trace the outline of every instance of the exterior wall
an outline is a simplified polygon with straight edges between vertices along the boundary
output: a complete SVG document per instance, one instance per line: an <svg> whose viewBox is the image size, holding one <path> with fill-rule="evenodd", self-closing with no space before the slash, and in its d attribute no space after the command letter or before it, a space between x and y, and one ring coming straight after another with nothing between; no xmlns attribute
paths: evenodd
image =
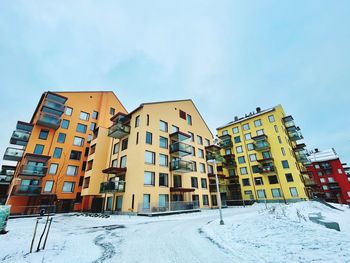
<svg viewBox="0 0 350 263"><path fill-rule="evenodd" d="M224 127L218 128L217 131L219 136L224 135L226 130L232 137L233 145L231 149L235 157L237 165L236 173L239 177L241 186L242 198L247 199L264 200L264 198L259 198L257 194L257 190L265 190L267 200L282 199L288 200L299 199L303 199L307 198L301 176L301 164L297 162L293 150L295 143L291 141L288 137L282 117L286 117L282 106L278 105L272 109L265 111L247 118L244 118ZM252 137L257 136L257 130L263 129L265 135L267 135L267 140L270 145L270 151L276 171L268 174L253 173L252 166L260 164L256 161L250 161L249 154L256 154L257 160L262 159L262 152L254 150L248 150L247 143L254 143L253 139L245 140L245 134L250 133ZM278 184L269 184L268 176L277 174L278 180ZM282 198L274 198L272 195L272 189L278 188L282 193ZM298 196L292 197L290 190L291 186L297 188ZM257 185L254 180L256 177L262 177L263 185ZM287 182L285 174L292 173L293 182ZM248 171L247 175L242 175L239 168L246 167ZM283 160L288 160L289 168L285 169L282 165ZM262 125L255 128L254 121L261 120ZM237 153L237 146L243 146L243 153ZM250 186L245 186L242 181L249 178ZM234 138L238 136L242 139L240 143L235 143ZM245 163L239 163L238 158L242 156L245 158ZM250 129L245 131L243 129L244 124L249 124ZM274 122L270 122L268 116L273 115L275 120ZM234 134L232 129L238 126L239 132ZM228 178L228 170L224 168L224 173ZM285 155L281 152L283 147ZM280 137L281 142L278 141Z"/></svg>
<svg viewBox="0 0 350 263"><path fill-rule="evenodd" d="M34 153L35 146L38 144L44 145L43 155L52 156L48 162L48 170L53 163L58 164L58 168L56 174L49 174L49 172L41 179L42 192L39 199L36 199L33 205L41 204L46 197L49 198L56 194L58 205L65 200L69 200L70 209L80 209L80 205L73 203L82 201L77 198L81 191L81 182L84 175L83 165L87 159L85 152L88 152L89 147L88 136L92 136L93 132L89 125L93 122L98 126L107 127L111 124L110 117L113 116L109 113L111 106L117 111L126 111L113 92L56 92L58 94L68 98L64 105L73 109L71 116L67 116L64 112L61 118L69 121L69 128L65 129L61 127L56 130L36 124L37 119L39 115L39 109L34 115L33 122L34 126L28 143L24 153ZM25 203L29 204L29 197L23 196L10 196L8 203L15 207ZM64 182L72 182L75 184L74 189L71 193L64 193L62 190ZM76 176L67 176L67 165L79 166ZM70 156L71 150L81 151L81 160L70 160ZM43 192L46 182L51 180L55 182L52 191L48 193ZM78 122L87 126L87 133L80 133L76 131ZM77 146L73 145L74 137L77 136L85 139L82 146ZM55 147L62 148L62 153L61 158L53 158ZM46 140L39 139L40 130L48 130L49 134ZM80 120L80 111L90 113L89 120ZM60 143L57 141L60 132L66 134L65 143ZM92 119L93 110L98 112L98 119ZM23 158L20 164L27 162ZM20 179L25 179L22 175Z"/></svg>

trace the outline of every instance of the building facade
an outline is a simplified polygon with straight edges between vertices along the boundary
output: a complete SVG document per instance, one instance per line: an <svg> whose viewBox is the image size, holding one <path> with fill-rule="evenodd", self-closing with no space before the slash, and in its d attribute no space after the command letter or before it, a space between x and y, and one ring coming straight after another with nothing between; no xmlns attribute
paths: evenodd
<svg viewBox="0 0 350 263"><path fill-rule="evenodd" d="M6 187L1 187L2 202L11 205L11 213L15 214L22 213L36 213L39 207L50 206L55 206L57 212L66 212L81 209L81 191L90 145L93 138L93 133L96 127L109 127L111 123L110 118L117 112L127 112L113 92L45 92L41 97L30 123L18 122L15 130L12 135L10 142L12 146L7 148L4 155L4 162L1 172L1 177L6 176Z"/></svg>
<svg viewBox="0 0 350 263"><path fill-rule="evenodd" d="M311 163L307 167L310 175L317 184L317 191L314 192L314 196L325 199L326 201L333 202L342 203L344 204L350 202L350 175L347 167L342 164L339 157L334 149L329 149L321 151L317 149L309 153L309 159Z"/></svg>
<svg viewBox="0 0 350 263"><path fill-rule="evenodd" d="M240 200L275 201L294 201L307 199L308 195L307 189L305 189L304 182L307 172L304 166L308 161L305 148L305 144L297 142L303 139L299 127L295 125L294 121L292 116L286 116L281 105L265 110L257 108L255 112L250 113L241 118L235 117L234 121L217 128L218 138L220 139L221 153L226 160L222 165L218 167L218 172L221 176L222 180L222 185L226 185L226 196L222 196L231 201Z"/></svg>
<svg viewBox="0 0 350 263"><path fill-rule="evenodd" d="M208 168L205 157L205 147L211 144L213 136L192 100L181 100L151 103L144 103L128 114L121 112L117 113L112 119L113 125L107 129L98 128L98 135L91 141L91 147L97 148L88 156L88 163L92 163L94 168L96 159L102 154L97 152L103 148L100 144L108 145L108 139L110 143L108 149L104 150L104 157L107 161L105 167L101 167L102 174L86 171L82 192L83 200L83 211L98 211L105 210L125 212L133 212L144 213L186 209L190 207L207 208L211 207L208 177Z"/></svg>

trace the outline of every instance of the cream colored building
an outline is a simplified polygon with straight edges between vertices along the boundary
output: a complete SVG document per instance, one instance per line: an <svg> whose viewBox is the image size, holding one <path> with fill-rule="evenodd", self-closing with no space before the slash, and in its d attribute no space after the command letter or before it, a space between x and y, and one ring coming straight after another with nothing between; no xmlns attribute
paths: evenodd
<svg viewBox="0 0 350 263"><path fill-rule="evenodd" d="M185 210L192 207L205 208L211 208L211 199L209 190L208 169L205 157L205 147L211 144L213 136L192 100L179 100L143 104L128 114L118 113L111 119L114 123L110 128L100 127L97 134L91 143L94 152L88 156L88 164L92 164L91 171L85 173L82 195L85 200L84 210L100 211L101 207L106 210L126 212L160 212L168 210Z"/></svg>

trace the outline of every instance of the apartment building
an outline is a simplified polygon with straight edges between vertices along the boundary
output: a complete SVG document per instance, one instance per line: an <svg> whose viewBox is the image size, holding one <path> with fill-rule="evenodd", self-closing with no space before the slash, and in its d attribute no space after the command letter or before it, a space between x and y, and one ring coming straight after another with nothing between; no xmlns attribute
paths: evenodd
<svg viewBox="0 0 350 263"><path fill-rule="evenodd" d="M96 127L108 128L111 124L110 118L117 112L127 112L113 92L92 92L47 92L43 93L29 123L19 121L10 139L11 147L7 148L4 155L4 161L1 171L1 177L5 178L6 184L2 184L1 195L11 207L11 213L36 213L39 207L55 205L58 212L66 212L81 209L81 190L91 141L93 140L93 133Z"/></svg>
<svg viewBox="0 0 350 263"><path fill-rule="evenodd" d="M178 100L149 103L144 103L129 113L119 112L111 118L113 124L108 129L99 127L98 131L91 143L91 148L95 148L90 154L87 161L94 167L97 159L103 156L107 161L105 167L101 167L101 173L86 172L82 191L83 201L83 211L99 211L104 210L126 212L159 212L171 210L179 210L197 207L202 209L211 207L210 195L208 181L208 168L205 157L205 147L211 144L213 136L192 100ZM111 142L109 148L103 146L108 144L109 139Z"/></svg>
<svg viewBox="0 0 350 263"><path fill-rule="evenodd" d="M299 127L295 125L293 117L286 115L281 105L264 110L259 108L241 118L235 117L234 120L216 129L220 140L221 153L226 160L222 165L218 167L218 171L223 181L227 180L226 181L226 195L224 186L222 190L223 199L234 200L280 201L294 201L306 199L308 194L304 185L304 176L308 174L304 166L308 161L304 143L298 142L303 139ZM221 184L225 186L224 182Z"/></svg>
<svg viewBox="0 0 350 263"><path fill-rule="evenodd" d="M329 202L345 203L350 202L350 176L348 173L348 169L341 162L339 157L334 149L320 150L316 149L310 152L308 157L311 163L307 167L309 173L312 177L318 187L317 190L312 194Z"/></svg>

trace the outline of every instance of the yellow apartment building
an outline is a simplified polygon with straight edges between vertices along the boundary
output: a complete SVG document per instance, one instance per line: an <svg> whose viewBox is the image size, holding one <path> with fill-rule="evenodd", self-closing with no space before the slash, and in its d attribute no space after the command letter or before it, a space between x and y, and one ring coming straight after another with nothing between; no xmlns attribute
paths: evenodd
<svg viewBox="0 0 350 263"><path fill-rule="evenodd" d="M87 161L94 170L98 170L102 172L86 171L82 191L83 201L83 210L98 211L105 210L127 212L150 213L211 207L211 202L208 177L208 168L205 157L205 147L211 144L213 136L192 100L180 100L149 103L144 103L128 114L124 112L119 112L111 118L113 125L107 129L106 127L98 127L91 145L92 150Z"/></svg>
<svg viewBox="0 0 350 263"><path fill-rule="evenodd" d="M300 132L300 128L295 125L292 116L286 116L281 105L266 110L256 109L256 112L252 112L241 118L235 117L234 120L218 128L217 133L220 140L221 149L221 153L226 160L224 165L218 167L218 173L222 175L226 180L226 185L227 191L224 197L229 200L239 200L243 199L247 200L268 201L293 201L302 200L307 198L307 194L305 190L303 176L305 172L304 165L307 161L305 148L305 144L297 142L303 138Z"/></svg>

